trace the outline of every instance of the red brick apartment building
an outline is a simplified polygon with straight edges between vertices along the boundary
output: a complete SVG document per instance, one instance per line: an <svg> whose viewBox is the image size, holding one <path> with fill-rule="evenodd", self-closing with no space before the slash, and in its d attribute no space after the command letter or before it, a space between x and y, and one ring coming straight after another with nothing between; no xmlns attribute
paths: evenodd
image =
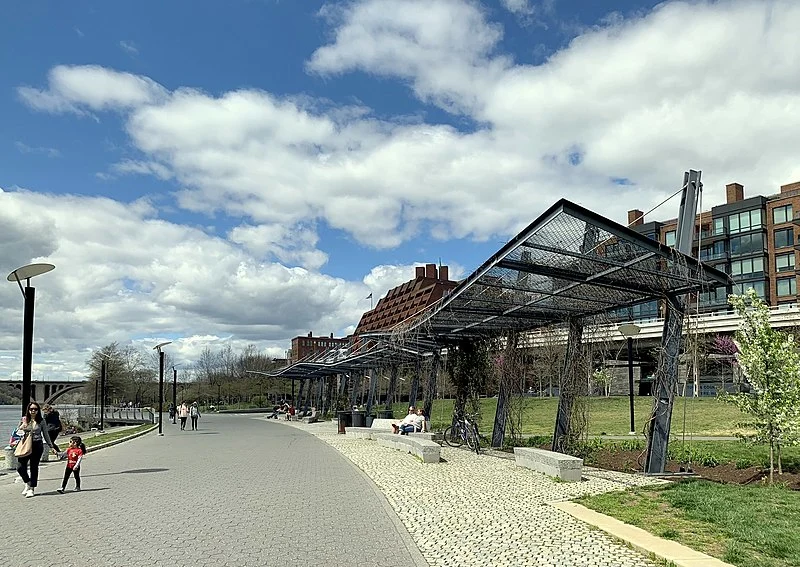
<svg viewBox="0 0 800 567"><path fill-rule="evenodd" d="M346 348L349 343L349 338L334 338L332 332L329 337L315 336L310 331L307 336L299 336L292 339L291 344L291 350L289 354L289 363L292 364L305 359L314 354L317 354L333 348Z"/></svg>
<svg viewBox="0 0 800 567"><path fill-rule="evenodd" d="M438 266L434 264L415 267L415 278L390 290L385 297L381 298L375 307L363 315L355 331L355 336L369 331L386 330L403 321L440 299L448 292L456 287L459 283L449 279L449 266Z"/></svg>
<svg viewBox="0 0 800 567"><path fill-rule="evenodd" d="M726 296L731 293L739 294L751 286L770 306L798 303L796 260L800 245L800 181L780 186L780 192L772 195L745 198L743 184L731 183L726 186L726 203L715 206L697 216L693 255L731 276L734 283L700 295L698 308L702 313L729 309ZM631 229L670 246L675 244L677 219L647 222L637 221L642 215L641 211L633 210L628 213L628 223L635 222ZM633 317L657 316L657 304L637 306L641 313L633 313Z"/></svg>

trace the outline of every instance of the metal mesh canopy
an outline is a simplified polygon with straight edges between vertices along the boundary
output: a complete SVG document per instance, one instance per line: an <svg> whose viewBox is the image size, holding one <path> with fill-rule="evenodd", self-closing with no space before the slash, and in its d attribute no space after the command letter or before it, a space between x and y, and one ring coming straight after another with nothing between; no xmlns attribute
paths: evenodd
<svg viewBox="0 0 800 567"><path fill-rule="evenodd" d="M727 275L671 248L562 198L488 260L444 298L392 330L393 340L400 342L414 334L433 338L438 342L465 337L496 336L515 331L527 331L551 324L562 323L574 317L588 317L663 298L728 284Z"/></svg>
<svg viewBox="0 0 800 567"><path fill-rule="evenodd" d="M356 348L352 349L330 349L317 355L285 367L270 374L271 376L292 379L308 379L340 374L388 365L414 361L426 355L416 350L404 347L392 346L383 341L366 341Z"/></svg>

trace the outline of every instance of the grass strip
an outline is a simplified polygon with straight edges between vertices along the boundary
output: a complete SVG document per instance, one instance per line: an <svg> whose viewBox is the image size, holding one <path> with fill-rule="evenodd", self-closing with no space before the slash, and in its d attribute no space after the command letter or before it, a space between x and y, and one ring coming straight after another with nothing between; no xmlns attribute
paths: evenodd
<svg viewBox="0 0 800 567"><path fill-rule="evenodd" d="M646 530L655 535L672 540L740 567L787 567L800 565L800 531L796 530L800 522L800 493L780 487L724 485L705 481L685 481L658 488L648 487L581 498L576 501L590 508Z"/></svg>

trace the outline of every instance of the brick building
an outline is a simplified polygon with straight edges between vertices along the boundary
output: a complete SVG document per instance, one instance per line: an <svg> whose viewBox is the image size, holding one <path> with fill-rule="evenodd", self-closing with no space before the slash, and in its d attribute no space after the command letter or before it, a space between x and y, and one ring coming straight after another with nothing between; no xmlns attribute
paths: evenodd
<svg viewBox="0 0 800 567"><path fill-rule="evenodd" d="M300 336L296 337L291 340L291 349L289 353L289 363L292 364L305 359L314 354L317 354L333 348L346 348L349 343L349 338L334 338L332 332L329 337L315 336L310 331L307 336Z"/></svg>
<svg viewBox="0 0 800 567"><path fill-rule="evenodd" d="M730 275L734 283L700 295L698 308L702 313L729 309L727 295L733 293L740 294L751 286L770 306L798 303L797 288L796 253L800 248L800 182L780 186L780 192L774 195L745 197L743 184L731 183L726 186L726 203L715 206L697 216L695 237L692 254L712 266ZM628 220L633 230L670 246L675 244L677 219L642 223L640 210L628 211ZM639 311L633 314L634 319L659 316L657 302L636 307Z"/></svg>
<svg viewBox="0 0 800 567"><path fill-rule="evenodd" d="M405 320L441 298L448 292L457 286L458 282L450 280L448 266L441 266L437 268L436 264L415 267L415 278L392 289L380 300L375 307L363 315L354 334L358 335L364 332L389 329L398 323Z"/></svg>

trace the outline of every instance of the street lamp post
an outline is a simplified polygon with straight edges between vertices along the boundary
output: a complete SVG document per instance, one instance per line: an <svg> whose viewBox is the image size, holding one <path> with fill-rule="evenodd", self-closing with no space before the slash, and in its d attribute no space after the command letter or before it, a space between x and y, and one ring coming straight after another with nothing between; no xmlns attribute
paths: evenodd
<svg viewBox="0 0 800 567"><path fill-rule="evenodd" d="M164 372L164 354L161 348L171 343L171 341L166 341L168 342L161 343L152 348L157 351L159 356L159 406L158 410L159 420L159 436L163 436L162 425L163 403L163 394Z"/></svg>
<svg viewBox="0 0 800 567"><path fill-rule="evenodd" d="M101 366L100 407L100 431L104 431L104 419L106 391L106 383L107 363L105 357L101 361Z"/></svg>
<svg viewBox="0 0 800 567"><path fill-rule="evenodd" d="M31 390L32 357L33 343L35 288L30 286L30 278L52 271L56 267L52 264L36 263L17 268L7 276L7 281L16 281L24 297L23 342L22 377L22 415L25 415L30 398ZM26 281L23 289L22 280Z"/></svg>
<svg viewBox="0 0 800 567"><path fill-rule="evenodd" d="M173 410L172 424L176 424L176 420L177 408L176 401L177 379L177 373L176 366L172 365L173 375L172 400Z"/></svg>
<svg viewBox="0 0 800 567"><path fill-rule="evenodd" d="M618 327L619 332L627 339L628 363L629 393L630 421L630 428L629 435L636 435L634 420L634 386L632 348L633 339L640 331L640 327L632 323L625 323Z"/></svg>

